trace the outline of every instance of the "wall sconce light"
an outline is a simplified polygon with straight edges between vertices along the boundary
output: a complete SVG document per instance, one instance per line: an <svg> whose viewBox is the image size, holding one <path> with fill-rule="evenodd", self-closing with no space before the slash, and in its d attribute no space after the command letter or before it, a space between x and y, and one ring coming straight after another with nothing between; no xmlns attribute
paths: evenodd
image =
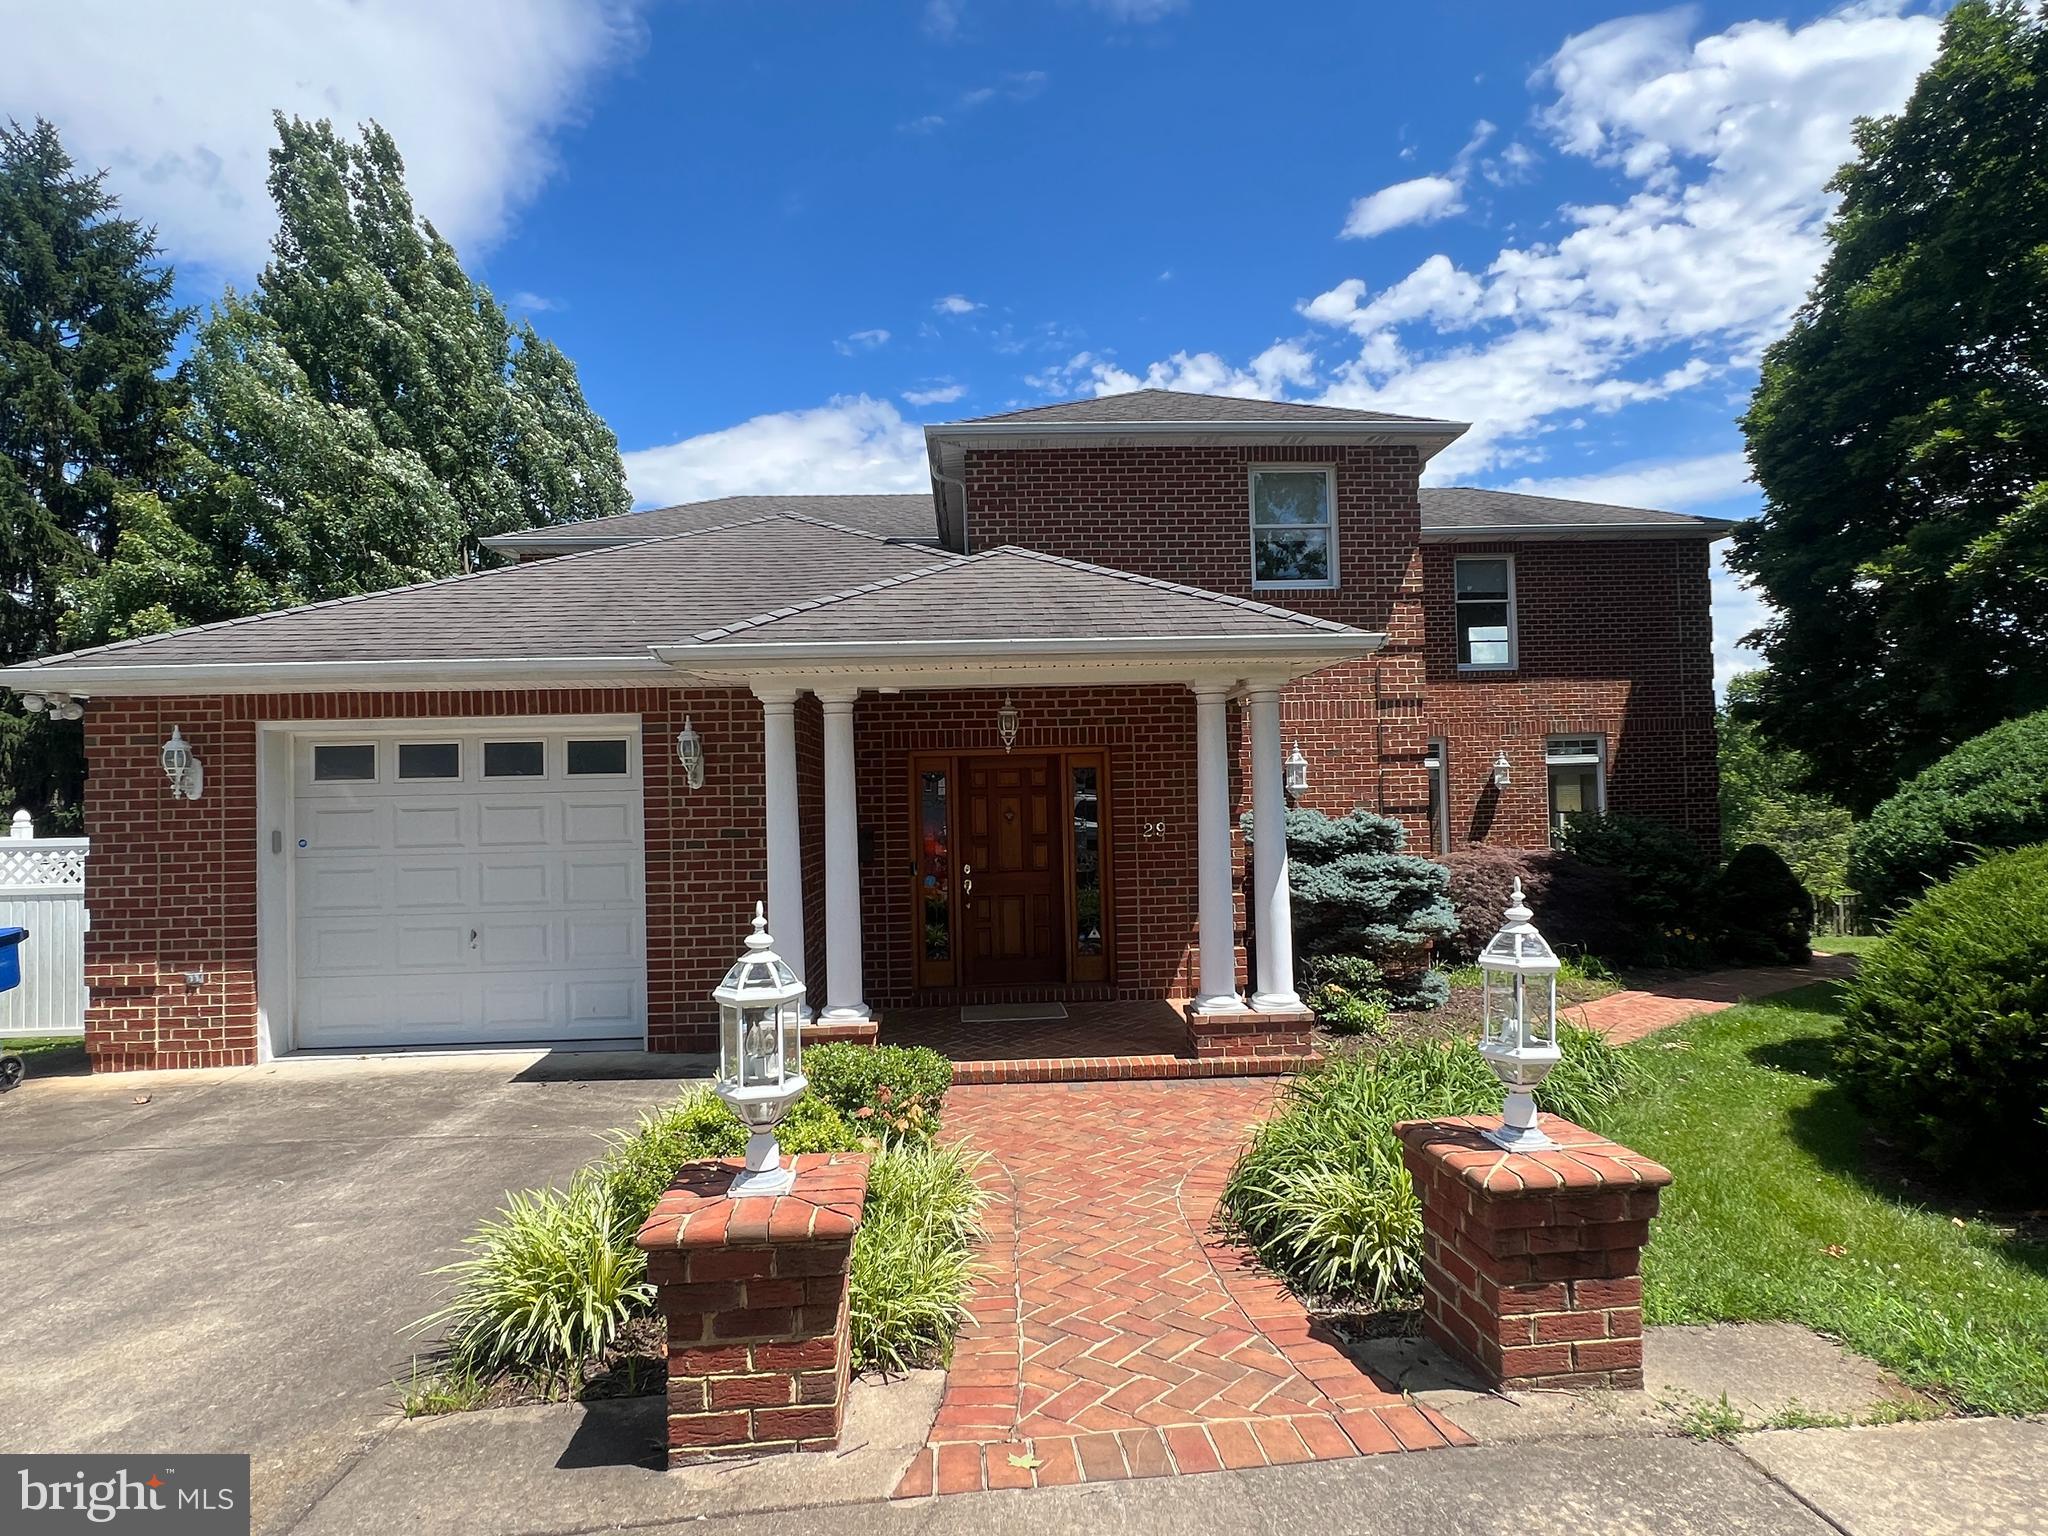
<svg viewBox="0 0 2048 1536"><path fill-rule="evenodd" d="M174 799L196 800L202 795L204 780L203 766L181 734L181 729L174 725L172 735L160 751L160 763L167 776Z"/></svg>
<svg viewBox="0 0 2048 1536"><path fill-rule="evenodd" d="M1285 760L1283 781L1286 792L1293 795L1300 795L1306 791L1308 784L1308 764L1297 742Z"/></svg>
<svg viewBox="0 0 2048 1536"><path fill-rule="evenodd" d="M693 727L690 717L686 716L685 724L677 738L677 752L687 787L694 791L702 788L705 780L705 761L702 740Z"/></svg>
<svg viewBox="0 0 2048 1536"><path fill-rule="evenodd" d="M1010 751L1018 737L1020 726L1020 713L1014 705L1010 695L1006 693L997 717L997 733L1005 751Z"/></svg>
<svg viewBox="0 0 2048 1536"><path fill-rule="evenodd" d="M1492 765L1491 774L1492 782L1496 789L1503 789L1509 786L1511 779L1511 769L1509 760L1504 750L1499 751Z"/></svg>
<svg viewBox="0 0 2048 1536"><path fill-rule="evenodd" d="M81 702L66 694L60 693L47 694L25 693L20 697L24 710L31 714L47 712L51 719L63 721L75 721L82 718L83 710Z"/></svg>

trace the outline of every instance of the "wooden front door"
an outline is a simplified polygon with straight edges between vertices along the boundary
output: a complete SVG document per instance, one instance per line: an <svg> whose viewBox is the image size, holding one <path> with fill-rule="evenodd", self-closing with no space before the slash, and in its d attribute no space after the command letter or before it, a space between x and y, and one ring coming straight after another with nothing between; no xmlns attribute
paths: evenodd
<svg viewBox="0 0 2048 1536"><path fill-rule="evenodd" d="M1055 756L1004 755L965 758L961 763L958 853L963 984L1058 983L1066 980L1065 869L1066 822L1061 783L1061 759Z"/></svg>

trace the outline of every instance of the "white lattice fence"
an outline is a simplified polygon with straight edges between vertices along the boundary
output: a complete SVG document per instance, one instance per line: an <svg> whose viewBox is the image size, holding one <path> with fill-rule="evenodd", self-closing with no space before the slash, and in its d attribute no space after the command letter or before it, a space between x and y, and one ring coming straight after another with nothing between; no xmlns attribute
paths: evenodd
<svg viewBox="0 0 2048 1536"><path fill-rule="evenodd" d="M22 984L0 995L0 1037L83 1034L86 997L84 978L84 936L89 921L84 904L84 874L90 840L83 838L35 838L26 812L17 812L8 836L0 841L0 925L25 927L30 934L20 949Z"/></svg>

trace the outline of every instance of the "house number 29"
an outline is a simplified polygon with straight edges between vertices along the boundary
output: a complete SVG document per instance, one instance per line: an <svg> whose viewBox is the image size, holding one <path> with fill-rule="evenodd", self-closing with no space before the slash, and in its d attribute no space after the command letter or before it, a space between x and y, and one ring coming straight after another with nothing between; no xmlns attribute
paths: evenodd
<svg viewBox="0 0 2048 1536"><path fill-rule="evenodd" d="M1141 824L1141 831L1144 838L1150 840L1163 838L1167 824L1163 821L1146 821Z"/></svg>

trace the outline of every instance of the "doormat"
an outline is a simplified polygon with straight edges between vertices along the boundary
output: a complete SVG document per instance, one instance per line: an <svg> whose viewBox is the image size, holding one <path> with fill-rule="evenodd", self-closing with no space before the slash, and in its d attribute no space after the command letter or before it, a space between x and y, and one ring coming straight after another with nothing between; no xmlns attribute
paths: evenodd
<svg viewBox="0 0 2048 1536"><path fill-rule="evenodd" d="M963 1006L960 1012L962 1024L998 1024L1065 1020L1068 1016L1067 1008L1057 1002Z"/></svg>

